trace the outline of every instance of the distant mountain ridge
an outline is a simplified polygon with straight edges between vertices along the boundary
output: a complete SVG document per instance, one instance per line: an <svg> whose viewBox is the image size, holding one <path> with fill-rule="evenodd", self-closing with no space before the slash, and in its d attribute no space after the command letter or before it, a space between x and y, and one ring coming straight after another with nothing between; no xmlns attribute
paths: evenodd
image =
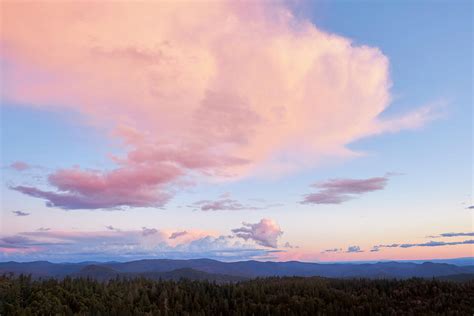
<svg viewBox="0 0 474 316"><path fill-rule="evenodd" d="M141 277L154 280L172 280L176 281L182 279L197 280L201 281L205 280L218 283L234 282L247 280L248 278L243 277L209 273L189 268L182 268L164 272L153 271L141 272L120 272L106 266L92 264L84 267L78 272L69 276L74 277L90 278L101 281L107 281L118 277L123 278L134 278Z"/></svg>
<svg viewBox="0 0 474 316"><path fill-rule="evenodd" d="M154 279L176 280L182 278L197 280L207 280L219 282L230 282L259 277L280 276L317 276L335 278L396 278L403 279L413 277L429 278L436 277L447 277L457 275L457 278L472 278L474 274L474 265L464 266L458 266L454 264L426 262L422 263L404 262L384 262L355 264L349 263L311 263L295 261L281 262L263 262L255 261L225 262L209 259L176 260L168 259L147 259L127 262L83 263L52 263L45 261L28 262L24 263L12 262L6 262L0 263L0 273L29 274L36 278L88 277L100 280L107 280L118 276L123 277L142 277Z"/></svg>

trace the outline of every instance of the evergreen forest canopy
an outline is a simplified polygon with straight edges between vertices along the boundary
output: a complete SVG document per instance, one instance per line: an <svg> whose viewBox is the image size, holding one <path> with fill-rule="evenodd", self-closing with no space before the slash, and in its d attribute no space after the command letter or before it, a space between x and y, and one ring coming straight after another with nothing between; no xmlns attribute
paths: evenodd
<svg viewBox="0 0 474 316"><path fill-rule="evenodd" d="M102 282L88 278L41 279L36 281L29 276L2 275L0 279L0 315L330 315L334 314L353 315L474 315L474 281L459 282L414 278L405 280L331 279L316 277L305 278L299 277L282 277L260 278L248 281L220 284L204 281L192 281L184 279L177 281L152 280L144 278L135 278L131 279L117 278L106 282Z"/></svg>

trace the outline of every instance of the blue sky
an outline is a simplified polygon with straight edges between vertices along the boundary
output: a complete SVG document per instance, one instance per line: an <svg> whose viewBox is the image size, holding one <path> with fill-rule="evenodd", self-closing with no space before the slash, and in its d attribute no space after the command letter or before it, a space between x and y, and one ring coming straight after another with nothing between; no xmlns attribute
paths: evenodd
<svg viewBox="0 0 474 316"><path fill-rule="evenodd" d="M258 258L243 251L252 247L262 250L257 255L277 260L296 259L311 261L438 258L472 256L472 245L388 249L370 253L372 246L389 243L420 243L430 241L425 236L451 232L468 232L472 231L472 185L472 38L472 3L468 1L400 1L386 2L318 1L282 7L295 13L295 21L309 20L313 27L327 34L334 34L352 41L352 45L376 48L388 59L389 94L392 100L378 118L391 118L400 116L422 107L428 107L435 115L418 126L398 129L394 132L369 133L366 138L355 137L345 145L360 156L356 157L333 155L314 164L302 164L290 172L270 174L257 171L265 168L266 160L258 161L253 168L234 177L192 176L192 183L175 182L166 187L173 195L165 204L139 206L119 205L123 210L104 208L66 210L45 205L45 194L39 198L10 189L16 186L30 186L52 193L61 188L48 183L48 175L76 166L95 172L104 172L118 167L110 155L126 155L130 149L114 133L115 124L129 113L124 111L120 120L98 120L95 109L71 106L52 106L42 97L25 98L16 94L23 85L11 81L30 74L19 70L3 71L2 77L7 91L2 93L2 186L0 226L3 238L28 235L31 240L15 247L34 250L0 254L0 259L27 260L41 258L52 260L83 258L77 254L86 247L80 240L65 233L95 235L97 245L104 241L97 237L109 225L119 229L105 243L132 238L135 242L145 226L159 231L153 244L142 249L144 241L138 241L140 251L150 257L167 254L163 244L172 231L187 231L190 238L165 246L179 249L181 257L210 256L221 259L218 246L212 255L204 248L194 253L188 245L207 236L218 239L247 223L266 225L272 236L261 235L260 226L252 226L251 236L246 239L235 235L225 241L225 248L243 250L240 259ZM300 204L305 195L317 191L311 184L337 179L368 179L383 177L388 173L394 173L383 187L354 194L354 198L337 204L318 203ZM4 63L32 67L33 63L21 54L22 44L8 44L15 48L3 52ZM239 204L231 210L202 211L196 201L230 200ZM325 249L338 248L345 249L356 245L364 249L363 253L322 253ZM147 130L147 122L133 126L153 135L167 135L158 125ZM67 250L57 248L55 243L65 236L71 245ZM40 241L48 244L43 256L31 245ZM238 22L269 18L265 16L241 16L237 13ZM16 162L25 162L30 168L19 172L10 166ZM58 100L66 104L75 95L65 92ZM54 72L60 66L44 63L46 71ZM276 247L266 247L262 240L278 241ZM63 77L74 82L76 74L72 70ZM30 234L40 228L50 229L37 236ZM26 211L29 216L16 216L12 211ZM12 10L9 14L15 16L27 10ZM350 80L365 81L362 72L358 77ZM63 237L57 237L53 232L63 232ZM94 248L94 238L86 246ZM127 39L134 43L132 31ZM49 53L39 50L38 56ZM308 133L305 138L318 137ZM271 31L282 26L278 23Z"/></svg>

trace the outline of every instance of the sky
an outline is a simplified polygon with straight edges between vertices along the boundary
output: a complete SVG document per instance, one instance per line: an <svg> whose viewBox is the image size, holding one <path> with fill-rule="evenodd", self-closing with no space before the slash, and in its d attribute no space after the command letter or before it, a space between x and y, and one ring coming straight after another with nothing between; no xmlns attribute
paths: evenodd
<svg viewBox="0 0 474 316"><path fill-rule="evenodd" d="M83 261L132 260L146 258L209 258L226 261L254 260L331 262L336 261L406 260L474 257L472 168L473 6L471 1L326 1L104 2L16 2L6 0L0 5L1 129L0 261Z"/></svg>

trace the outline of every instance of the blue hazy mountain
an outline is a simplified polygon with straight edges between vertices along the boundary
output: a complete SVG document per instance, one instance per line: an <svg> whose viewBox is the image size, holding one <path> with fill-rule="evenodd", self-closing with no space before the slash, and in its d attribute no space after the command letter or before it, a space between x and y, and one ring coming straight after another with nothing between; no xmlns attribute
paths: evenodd
<svg viewBox="0 0 474 316"><path fill-rule="evenodd" d="M174 279L185 278L198 280L225 281L236 281L250 278L276 276L317 276L335 278L403 278L417 277L426 278L451 276L456 275L460 278L470 278L474 273L474 265L458 265L434 262L425 262L421 263L407 262L347 263L313 263L293 261L283 262L266 262L254 261L224 262L208 259L177 260L167 259L147 259L127 262L113 262L53 263L45 261L25 262L6 262L0 263L0 273L29 274L36 278L61 278L66 276L77 277L89 277L101 280L106 280L117 276L130 277L145 277L155 279Z"/></svg>

